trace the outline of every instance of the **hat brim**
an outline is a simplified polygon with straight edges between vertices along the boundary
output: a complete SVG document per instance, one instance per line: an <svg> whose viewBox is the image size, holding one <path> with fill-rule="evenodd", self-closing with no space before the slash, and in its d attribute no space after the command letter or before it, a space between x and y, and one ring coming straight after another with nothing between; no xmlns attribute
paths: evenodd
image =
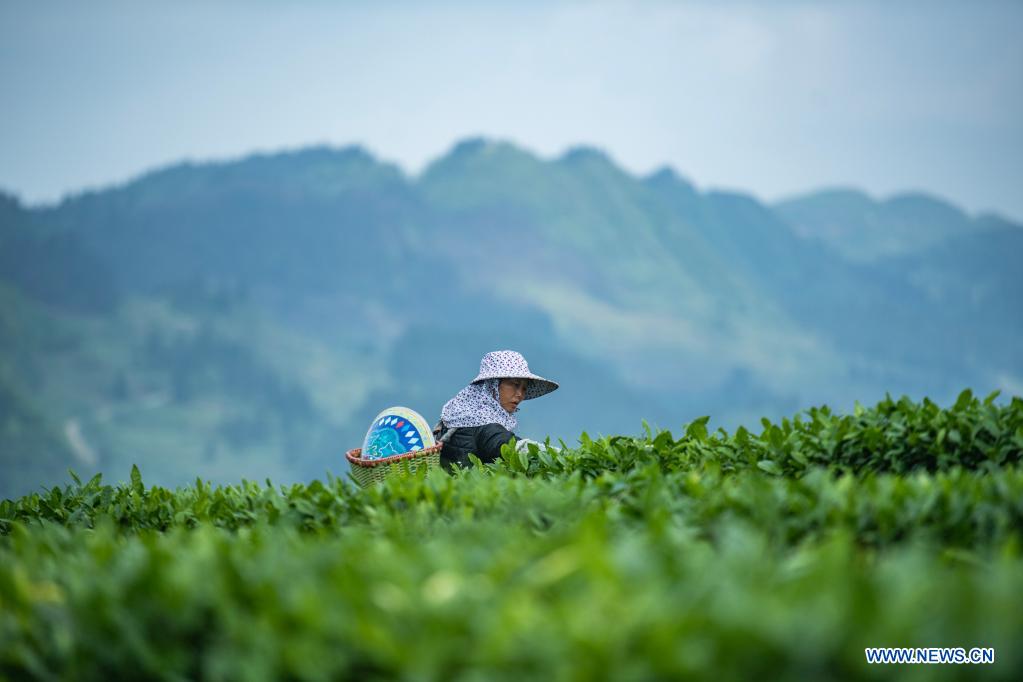
<svg viewBox="0 0 1023 682"><path fill-rule="evenodd" d="M521 378L529 380L524 396L524 400L528 400L540 397L552 392L559 388L559 384L543 377L529 373L518 374L498 377L490 376L478 376L470 383L476 383L489 379L500 379Z"/></svg>

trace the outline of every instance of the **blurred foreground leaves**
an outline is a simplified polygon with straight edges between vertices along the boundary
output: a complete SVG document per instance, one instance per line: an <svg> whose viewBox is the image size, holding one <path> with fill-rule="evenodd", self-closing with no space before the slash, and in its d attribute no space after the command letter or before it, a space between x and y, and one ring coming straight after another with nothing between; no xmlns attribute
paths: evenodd
<svg viewBox="0 0 1023 682"><path fill-rule="evenodd" d="M450 475L438 470L399 475L365 491L337 477L283 488L252 483L215 488L201 481L174 491L145 485L137 469L126 486L104 486L99 478L0 503L0 676L16 679L658 679L691 676L710 679L923 677L1016 679L1023 668L1023 614L1017 604L1023 589L1023 469L1019 466L1023 400L1000 407L965 393L952 408L890 400L843 418L822 409L754 434L707 433L703 419L688 425L681 439L663 431L640 439L582 437L580 447L556 453L535 447L521 457L508 447L501 461ZM997 650L994 666L867 666L862 649L869 646L991 646Z"/></svg>

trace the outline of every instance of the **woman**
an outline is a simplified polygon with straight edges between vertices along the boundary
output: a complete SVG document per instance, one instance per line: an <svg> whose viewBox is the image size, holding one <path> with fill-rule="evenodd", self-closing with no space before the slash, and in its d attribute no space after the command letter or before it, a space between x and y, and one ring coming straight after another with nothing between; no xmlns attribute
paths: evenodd
<svg viewBox="0 0 1023 682"><path fill-rule="evenodd" d="M478 376L443 406L438 438L446 439L441 454L441 462L447 469L453 465L470 466L469 454L474 453L482 462L491 462L500 457L501 446L514 438L521 442L513 432L518 425L514 415L521 401L539 397L558 389L557 383L531 373L524 357L518 352L506 350L487 353L482 359Z"/></svg>

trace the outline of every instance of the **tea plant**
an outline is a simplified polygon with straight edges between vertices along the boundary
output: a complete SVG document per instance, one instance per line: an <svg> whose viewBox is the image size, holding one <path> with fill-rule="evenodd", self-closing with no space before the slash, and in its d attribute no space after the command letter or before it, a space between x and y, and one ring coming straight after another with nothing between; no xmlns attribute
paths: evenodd
<svg viewBox="0 0 1023 682"><path fill-rule="evenodd" d="M508 445L497 462L452 473L437 470L395 475L365 490L338 477L287 486L251 482L217 487L202 481L174 490L146 485L135 467L126 484L106 485L99 476L0 503L0 679L247 679L664 679L781 679L974 676L1017 680L1023 670L1023 612L1016 606L1023 589L1023 401L1015 397L1005 406L964 393L948 410L902 398L840 416L821 406L777 425L764 420L762 433L707 431L705 418L687 425L682 436L648 430L642 438L581 436L579 446L557 452L533 446L523 453ZM867 646L986 646L997 651L994 666L870 667L863 660Z"/></svg>

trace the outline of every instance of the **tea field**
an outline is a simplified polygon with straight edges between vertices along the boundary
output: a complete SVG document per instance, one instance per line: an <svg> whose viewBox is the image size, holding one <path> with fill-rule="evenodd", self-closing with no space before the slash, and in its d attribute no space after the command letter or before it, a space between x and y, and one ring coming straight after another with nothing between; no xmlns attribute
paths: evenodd
<svg viewBox="0 0 1023 682"><path fill-rule="evenodd" d="M643 437L582 438L559 452L533 446L524 454L506 446L501 461L450 474L440 470L400 473L368 490L336 476L291 487L249 482L218 488L201 481L173 490L146 485L137 468L126 485L104 485L99 477L0 503L0 678L52 680L152 679L157 680L408 680L907 679L1022 679L1023 668L1023 399L978 398L965 390L953 406L891 398L843 416L821 406L754 431L708 432L706 418L692 422L679 434L646 428ZM994 647L991 665L869 665L865 647Z"/></svg>

